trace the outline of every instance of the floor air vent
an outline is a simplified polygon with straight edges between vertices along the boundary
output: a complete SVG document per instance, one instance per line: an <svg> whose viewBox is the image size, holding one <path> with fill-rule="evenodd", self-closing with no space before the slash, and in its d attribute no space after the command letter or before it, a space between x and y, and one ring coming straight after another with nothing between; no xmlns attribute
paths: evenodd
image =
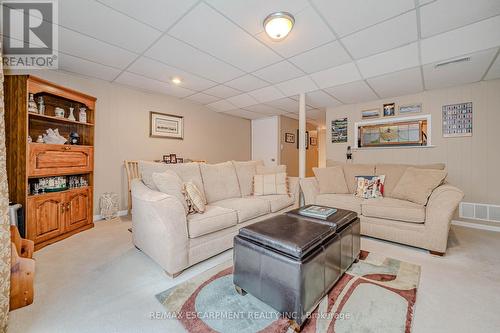
<svg viewBox="0 0 500 333"><path fill-rule="evenodd" d="M500 206L494 205L483 204L475 203L471 203L461 202L459 209L459 215L461 218L481 220L490 221L500 222Z"/></svg>

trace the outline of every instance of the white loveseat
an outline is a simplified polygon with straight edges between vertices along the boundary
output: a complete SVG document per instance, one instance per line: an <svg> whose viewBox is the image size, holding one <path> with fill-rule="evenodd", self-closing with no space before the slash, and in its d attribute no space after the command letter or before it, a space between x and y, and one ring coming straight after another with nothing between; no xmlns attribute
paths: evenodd
<svg viewBox="0 0 500 333"><path fill-rule="evenodd" d="M233 238L240 228L292 209L298 207L299 191L298 178L288 177L290 195L252 196L253 178L260 161L251 161L243 162L231 161L213 165L202 163L169 164L140 161L139 168L141 179L135 179L131 185L131 190L133 207L132 216L133 241L136 247L153 259L171 276L175 276L188 267L233 247ZM184 182L191 181L205 194L207 204L205 212L186 215L183 205L177 198L158 191L152 180L152 173L173 170Z"/></svg>

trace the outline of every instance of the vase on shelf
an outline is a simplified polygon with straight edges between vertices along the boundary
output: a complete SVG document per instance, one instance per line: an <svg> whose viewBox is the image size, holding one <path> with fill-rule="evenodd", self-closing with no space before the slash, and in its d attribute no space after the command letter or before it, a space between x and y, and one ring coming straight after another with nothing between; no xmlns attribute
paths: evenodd
<svg viewBox="0 0 500 333"><path fill-rule="evenodd" d="M44 100L43 96L39 96L37 100L38 102L38 110L39 114L44 115L45 113L45 107Z"/></svg>
<svg viewBox="0 0 500 333"><path fill-rule="evenodd" d="M86 107L80 107L79 110L79 122L84 123L88 122L87 121L87 118Z"/></svg>
<svg viewBox="0 0 500 333"><path fill-rule="evenodd" d="M73 112L74 112L74 108L72 107L69 108L69 113L68 120L75 121L76 121L76 119Z"/></svg>
<svg viewBox="0 0 500 333"><path fill-rule="evenodd" d="M31 92L29 95L28 110L28 112L34 113L38 113L38 108L36 102L34 100L34 96Z"/></svg>

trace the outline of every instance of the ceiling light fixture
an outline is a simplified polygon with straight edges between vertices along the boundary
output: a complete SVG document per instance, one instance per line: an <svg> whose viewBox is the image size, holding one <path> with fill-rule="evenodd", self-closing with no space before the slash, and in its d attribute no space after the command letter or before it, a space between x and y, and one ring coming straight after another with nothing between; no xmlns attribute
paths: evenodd
<svg viewBox="0 0 500 333"><path fill-rule="evenodd" d="M284 12L276 12L267 16L264 21L264 28L268 36L272 39L276 41L282 40L289 34L292 29L295 22L294 17L290 13Z"/></svg>
<svg viewBox="0 0 500 333"><path fill-rule="evenodd" d="M171 79L172 83L173 83L177 85L178 85L182 82L180 78L176 77L174 77L173 79L172 77L172 81Z"/></svg>

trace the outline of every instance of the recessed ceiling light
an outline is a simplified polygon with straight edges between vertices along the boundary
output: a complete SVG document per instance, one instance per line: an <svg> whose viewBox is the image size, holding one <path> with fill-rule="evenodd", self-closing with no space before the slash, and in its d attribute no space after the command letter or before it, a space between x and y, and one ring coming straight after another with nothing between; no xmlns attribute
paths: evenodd
<svg viewBox="0 0 500 333"><path fill-rule="evenodd" d="M176 77L174 77L173 79L172 77L172 81L171 79L172 83L173 83L177 85L178 85L182 82L180 78Z"/></svg>
<svg viewBox="0 0 500 333"><path fill-rule="evenodd" d="M264 21L264 28L268 36L273 40L278 41L283 39L289 34L293 27L295 21L293 16L289 13L285 12L277 12L269 15Z"/></svg>

